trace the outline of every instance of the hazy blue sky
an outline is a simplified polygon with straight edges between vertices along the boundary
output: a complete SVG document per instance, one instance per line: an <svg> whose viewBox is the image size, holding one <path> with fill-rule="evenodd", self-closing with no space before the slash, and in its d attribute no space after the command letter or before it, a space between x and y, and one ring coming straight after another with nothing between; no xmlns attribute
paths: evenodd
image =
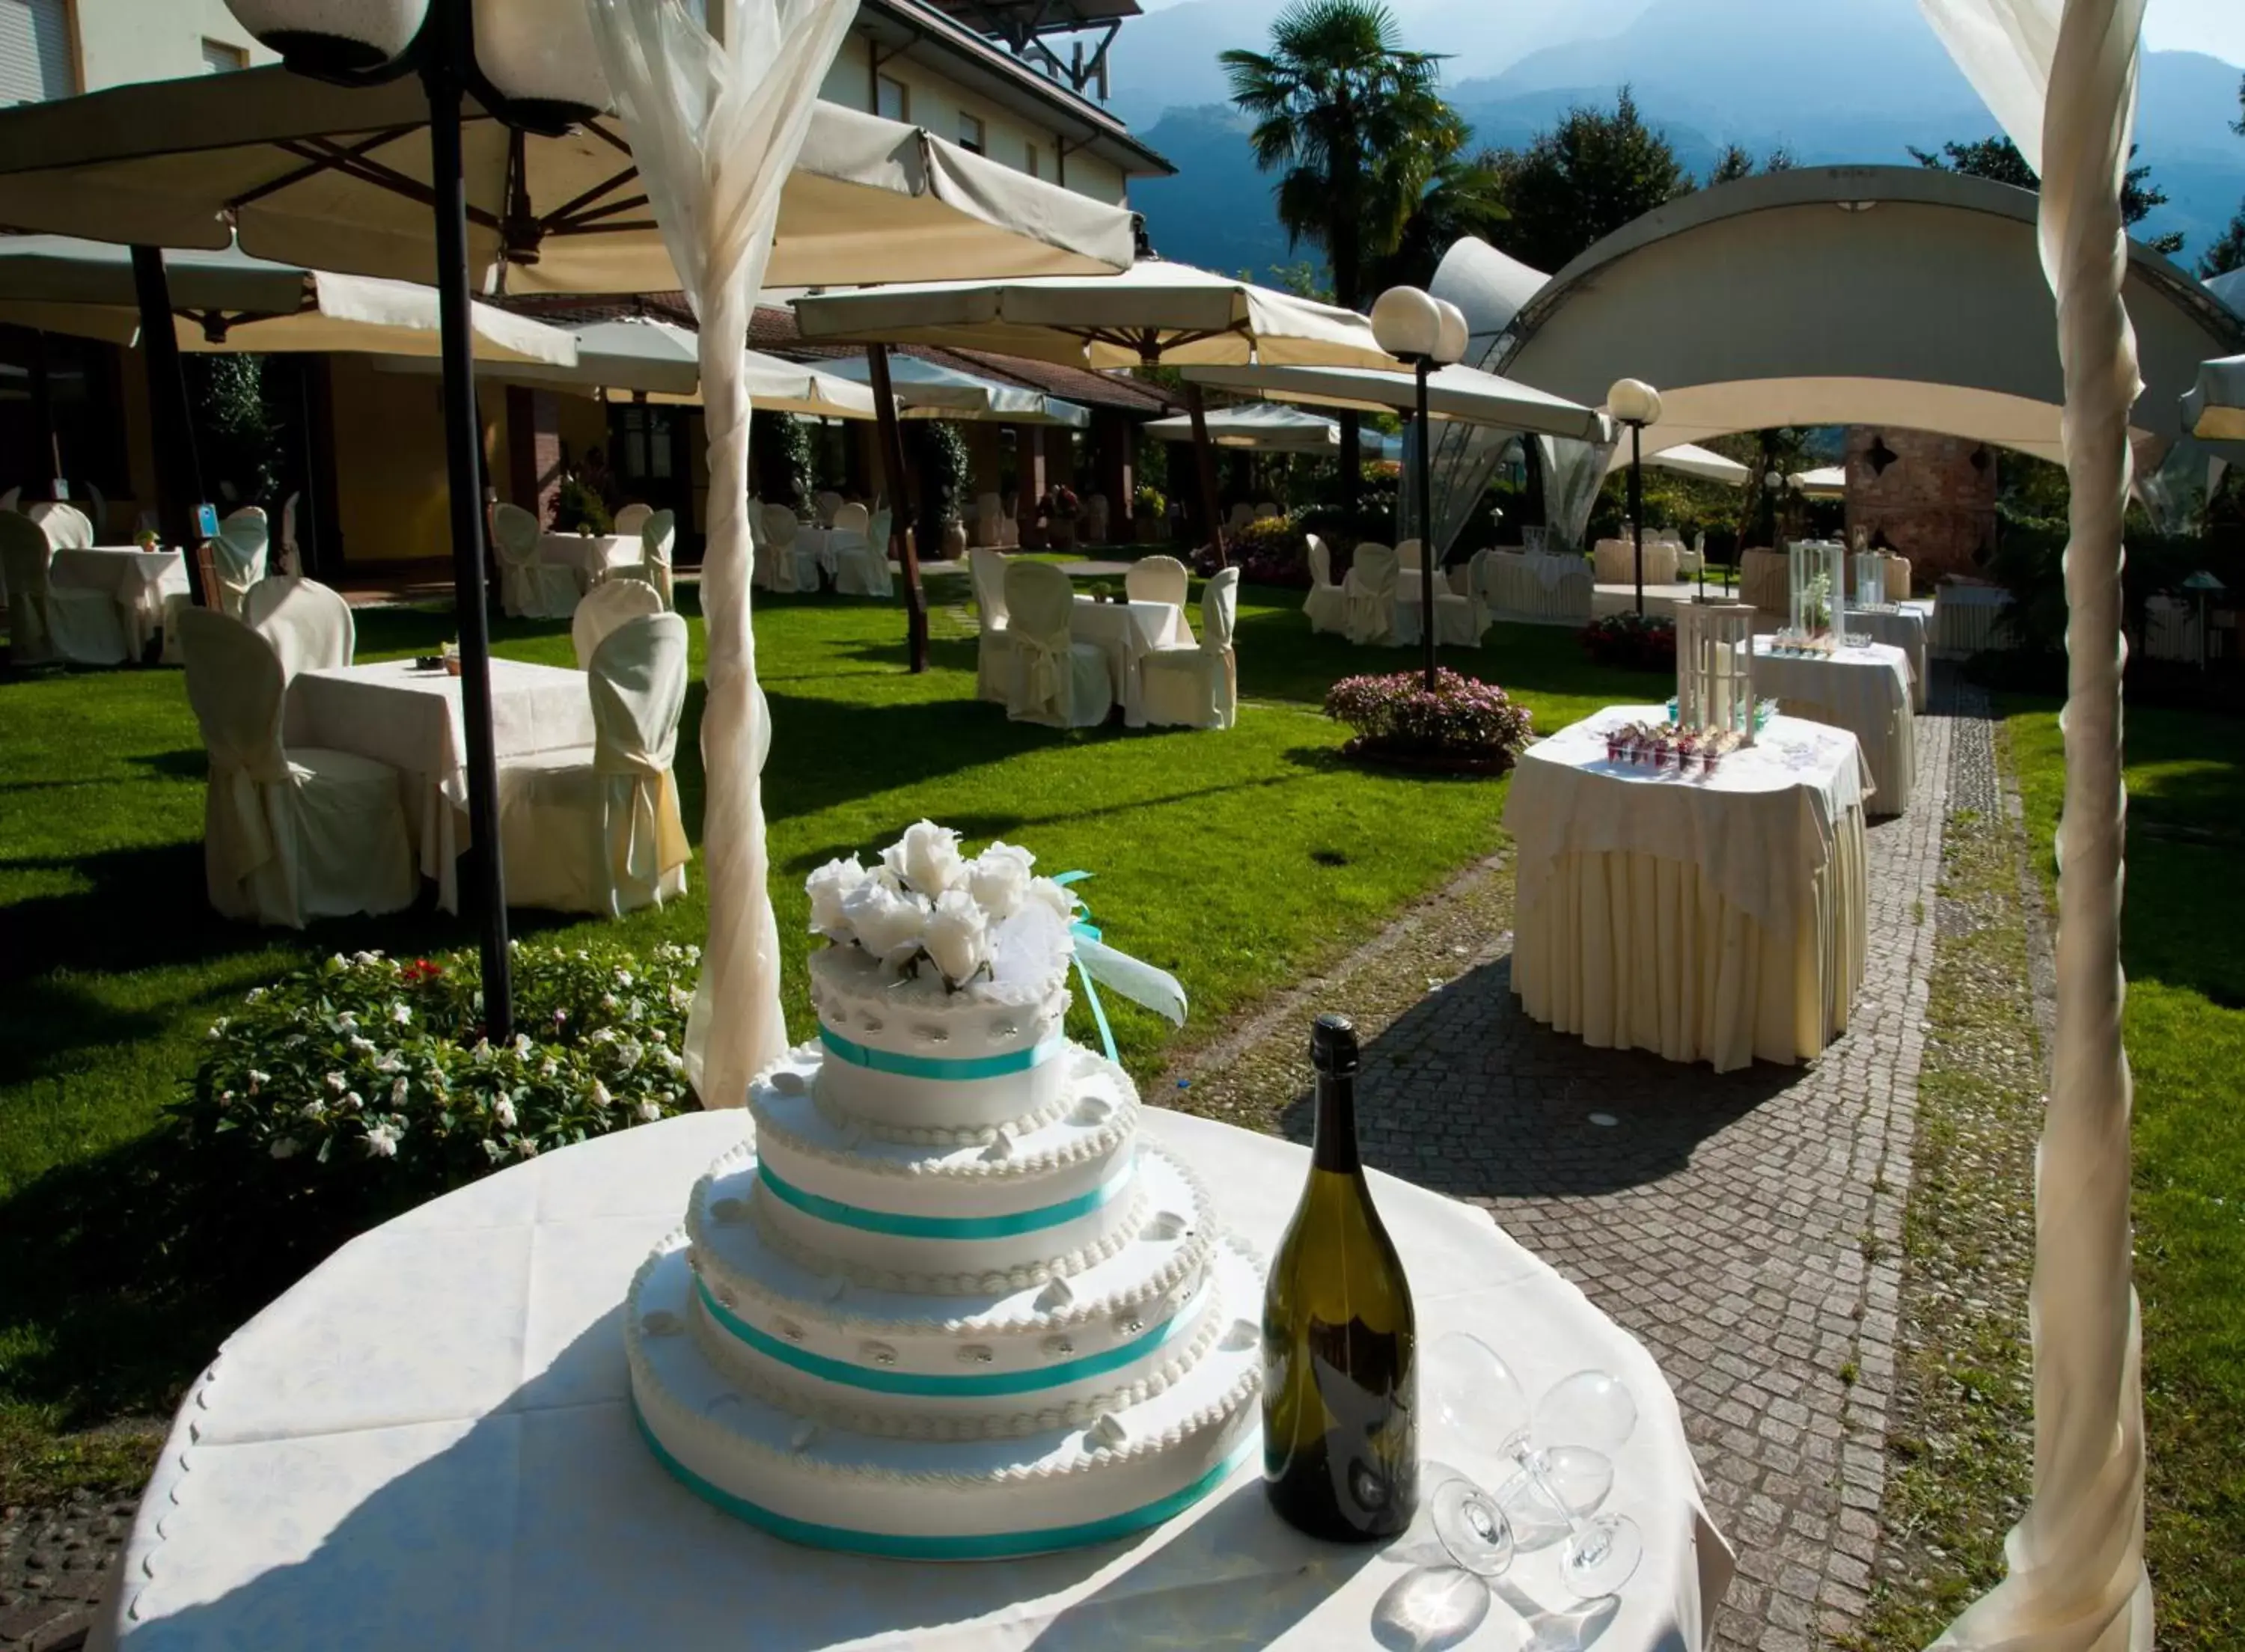
<svg viewBox="0 0 2245 1652"><path fill-rule="evenodd" d="M2245 65L2245 0L2149 0L2145 31L2146 44L2155 49L2198 51ZM1544 10L1540 20L1547 24L1536 44L1543 44L1570 37L1613 32L1617 7L1585 7L1584 27L1573 31L1549 26L1550 13ZM1441 0L1405 0L1396 10L1422 18L1439 9ZM1186 0L1140 0L1148 11L1164 10ZM1487 0L1447 0L1449 3L1482 4ZM1199 4L1222 4L1225 0L1198 0ZM1643 10L1642 0L1624 10Z"/></svg>

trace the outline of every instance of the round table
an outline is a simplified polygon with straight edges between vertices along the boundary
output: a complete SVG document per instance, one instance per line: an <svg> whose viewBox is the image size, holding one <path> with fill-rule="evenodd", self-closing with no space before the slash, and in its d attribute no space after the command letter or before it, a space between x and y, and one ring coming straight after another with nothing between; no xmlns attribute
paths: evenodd
<svg viewBox="0 0 2245 1652"><path fill-rule="evenodd" d="M1872 816L1896 816L1907 812L1915 782L1915 722L1909 659L1902 648L1879 642L1837 648L1828 653L1779 653L1771 634L1754 638L1754 688L1758 696L1775 698L1787 714L1850 730L1860 743L1874 789L1866 808Z"/></svg>
<svg viewBox="0 0 2245 1652"><path fill-rule="evenodd" d="M1204 1644L1214 1624L1245 1645L1355 1649L1431 1596L1455 1604L1419 1529L1382 1551L1323 1546L1270 1515L1251 1466L1188 1513L1133 1540L1000 1565L895 1562L797 1548L716 1512L666 1475L633 1431L618 1316L627 1282L650 1247L682 1222L691 1182L748 1128L736 1112L690 1114L539 1157L429 1203L347 1245L229 1339L180 1407L92 1635L94 1647L514 1649L755 1647L760 1652L806 1652L842 1642L939 1652L997 1648ZM1507 1357L1532 1395L1574 1370L1599 1365L1624 1378L1641 1410L1608 1504L1639 1522L1647 1552L1598 1642L1602 1652L1702 1646L1732 1568L1729 1549L1706 1518L1675 1401L1648 1353L1480 1211L1374 1174L1374 1194L1413 1277L1423 1348L1449 1328L1475 1328ZM1149 1108L1147 1134L1197 1166L1233 1230L1269 1253L1306 1174L1302 1148L1211 1122ZM1570 1611L1546 1549L1517 1560L1468 1645L1518 1646L1520 1602Z"/></svg>

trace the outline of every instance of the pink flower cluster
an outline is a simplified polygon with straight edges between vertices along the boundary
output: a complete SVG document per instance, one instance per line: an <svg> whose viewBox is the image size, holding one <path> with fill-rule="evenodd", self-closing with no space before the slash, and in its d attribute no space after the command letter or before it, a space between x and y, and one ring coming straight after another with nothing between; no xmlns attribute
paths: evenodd
<svg viewBox="0 0 2245 1652"><path fill-rule="evenodd" d="M1352 728L1369 748L1401 755L1452 756L1509 762L1524 746L1533 732L1531 713L1509 697L1501 687L1444 668L1437 670L1434 689L1428 691L1422 673L1414 671L1385 675L1362 675L1343 679L1329 690L1325 705L1326 714Z"/></svg>

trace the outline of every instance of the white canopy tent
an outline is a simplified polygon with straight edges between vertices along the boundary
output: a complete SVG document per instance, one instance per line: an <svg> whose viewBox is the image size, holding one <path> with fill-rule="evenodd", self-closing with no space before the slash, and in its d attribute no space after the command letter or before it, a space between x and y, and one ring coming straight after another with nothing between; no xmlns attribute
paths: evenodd
<svg viewBox="0 0 2245 1652"><path fill-rule="evenodd" d="M1737 486L1745 485L1753 475L1749 467L1708 449L1689 443L1644 454L1643 463L1701 479ZM1627 454L1617 449L1609 461L1607 474L1625 469L1628 462Z"/></svg>
<svg viewBox="0 0 2245 1652"><path fill-rule="evenodd" d="M976 375L913 356L892 355L887 363L892 390L902 417L1045 425L1072 429L1088 429L1091 419L1089 409L1036 389ZM873 371L869 359L839 358L826 363L824 370L858 383L868 382Z"/></svg>
<svg viewBox="0 0 2245 1652"><path fill-rule="evenodd" d="M1610 440L1611 426L1604 413L1491 373L1458 364L1440 368L1428 376L1428 407L1431 418L1584 441ZM1245 367L1190 367L1183 373L1188 382L1299 404L1365 410L1408 412L1416 409L1416 383L1410 373L1358 368L1256 365Z"/></svg>
<svg viewBox="0 0 2245 1652"><path fill-rule="evenodd" d="M431 288L403 281L314 270L255 259L230 248L168 254L178 348L198 352L349 352L437 358L440 344L437 293ZM62 235L0 236L0 322L131 347L139 343L141 324L128 247ZM571 367L578 358L576 342L566 331L479 301L470 308L475 351L478 360Z"/></svg>
<svg viewBox="0 0 2245 1652"><path fill-rule="evenodd" d="M1844 498L1847 487L1847 473L1844 465L1816 468L1790 475L1788 478L1789 484L1799 492L1812 498Z"/></svg>
<svg viewBox="0 0 2245 1652"><path fill-rule="evenodd" d="M2245 442L2245 355L2201 363L2194 387L2183 396L2183 417L2186 428L2200 439L2235 443Z"/></svg>
<svg viewBox="0 0 2245 1652"><path fill-rule="evenodd" d="M1204 420L1207 437L1218 447L1266 452L1338 455L1340 446L1339 426L1333 420L1277 403L1258 403L1208 410ZM1197 438L1190 415L1178 415L1143 423L1141 434L1171 443L1190 443Z"/></svg>

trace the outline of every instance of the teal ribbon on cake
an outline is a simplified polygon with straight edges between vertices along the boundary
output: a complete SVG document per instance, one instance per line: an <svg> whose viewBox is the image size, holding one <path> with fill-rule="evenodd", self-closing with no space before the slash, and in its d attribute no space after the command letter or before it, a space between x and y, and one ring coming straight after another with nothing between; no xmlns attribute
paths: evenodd
<svg viewBox="0 0 2245 1652"><path fill-rule="evenodd" d="M1130 1164L1093 1190L1069 1200L1034 1209L982 1217L922 1216L855 1206L797 1188L774 1173L768 1161L760 1160L757 1172L762 1182L775 1196L806 1214L838 1225L893 1236L936 1240L972 1241L1013 1237L1059 1226L1097 1211L1128 1188L1132 1172Z"/></svg>
<svg viewBox="0 0 2245 1652"><path fill-rule="evenodd" d="M1028 1049L980 1058L925 1057L878 1049L851 1040L823 1024L819 1024L819 1039L826 1051L839 1060L870 1071L919 1079L960 1081L1001 1077L1028 1072L1060 1055L1066 1047L1065 1038L1055 1038Z"/></svg>
<svg viewBox="0 0 2245 1652"><path fill-rule="evenodd" d="M1090 923L1090 907L1077 895L1078 915L1068 929L1074 943L1074 964L1102 1041L1104 1056L1111 1062L1119 1060L1116 1041L1094 980L1104 983L1113 990L1181 1026L1185 1019L1188 1001L1181 985L1167 972L1104 944L1101 931ZM1069 889L1094 876L1084 870L1058 874L1053 881Z"/></svg>

